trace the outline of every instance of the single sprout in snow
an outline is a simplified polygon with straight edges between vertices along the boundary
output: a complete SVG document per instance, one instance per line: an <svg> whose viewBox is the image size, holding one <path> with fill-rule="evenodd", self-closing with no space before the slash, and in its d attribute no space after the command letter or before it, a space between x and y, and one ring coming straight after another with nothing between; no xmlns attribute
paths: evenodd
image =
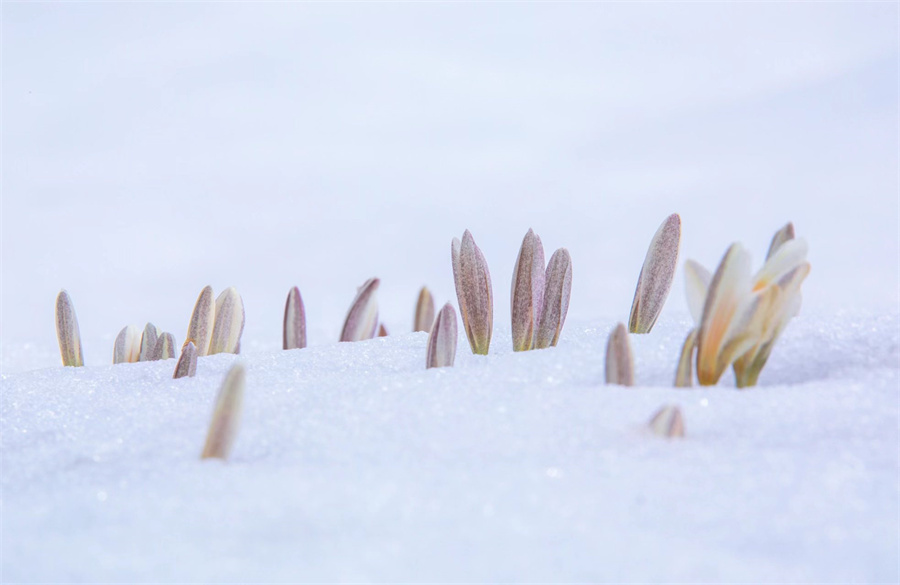
<svg viewBox="0 0 900 585"><path fill-rule="evenodd" d="M679 253L681 230L681 222L679 214L671 214L659 227L650 244L639 277L630 314L629 329L630 333L650 333L665 303L673 281Z"/></svg>
<svg viewBox="0 0 900 585"><path fill-rule="evenodd" d="M466 229L461 240L453 238L451 246L451 258L460 314L473 354L487 355L491 341L493 317L492 288L490 275L486 261L481 251L475 243L472 234Z"/></svg>

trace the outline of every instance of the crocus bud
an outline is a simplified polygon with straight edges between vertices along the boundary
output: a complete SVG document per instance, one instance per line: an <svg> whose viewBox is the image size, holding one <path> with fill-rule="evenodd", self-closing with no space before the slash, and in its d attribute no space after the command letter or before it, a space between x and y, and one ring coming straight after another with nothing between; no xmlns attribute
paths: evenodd
<svg viewBox="0 0 900 585"><path fill-rule="evenodd" d="M141 334L139 329L133 325L128 325L120 331L115 340L114 347L113 364L125 363L131 363L138 362L140 358Z"/></svg>
<svg viewBox="0 0 900 585"><path fill-rule="evenodd" d="M301 295L298 287L293 287L289 292L286 303L283 326L283 348L286 350L306 347L306 323L305 310Z"/></svg>
<svg viewBox="0 0 900 585"><path fill-rule="evenodd" d="M493 311L491 279L487 264L481 251L475 243L472 234L466 229L462 241L454 237L451 247L452 264L461 318L473 353L488 355L492 332Z"/></svg>
<svg viewBox="0 0 900 585"><path fill-rule="evenodd" d="M619 323L608 338L606 354L606 383L630 386L634 386L634 362L627 331L623 323Z"/></svg>
<svg viewBox="0 0 900 585"><path fill-rule="evenodd" d="M413 331L416 332L422 331L429 332L435 317L435 309L433 297L427 287L422 287L419 294L416 306L414 318L414 326Z"/></svg>
<svg viewBox="0 0 900 585"><path fill-rule="evenodd" d="M684 436L684 424L683 417L679 408L673 405L666 405L656 412L647 425L655 435L667 438L680 438Z"/></svg>
<svg viewBox="0 0 900 585"><path fill-rule="evenodd" d="M539 237L530 228L524 238L515 264L512 281L511 302L512 341L514 351L525 351L533 348L543 306L545 272L543 246Z"/></svg>
<svg viewBox="0 0 900 585"><path fill-rule="evenodd" d="M633 301L629 322L630 333L649 333L662 310L673 282L679 253L681 229L681 222L679 214L672 214L660 226L652 239L640 273Z"/></svg>
<svg viewBox="0 0 900 585"><path fill-rule="evenodd" d="M189 325L184 345L189 342L193 342L199 356L204 356L208 354L209 347L215 321L215 307L213 290L211 286L206 286L201 292L195 304Z"/></svg>
<svg viewBox="0 0 900 585"><path fill-rule="evenodd" d="M341 334L340 341L358 341L372 339L376 333L378 321L378 309L376 293L380 283L379 278L370 278L360 287L347 315Z"/></svg>
<svg viewBox="0 0 900 585"><path fill-rule="evenodd" d="M151 359L152 353L156 346L157 341L159 337L160 331L156 326L151 323L147 323L142 334L141 338L138 361L150 361Z"/></svg>
<svg viewBox="0 0 900 585"><path fill-rule="evenodd" d="M216 301L214 326L209 345L208 355L220 353L238 353L240 340L244 326L245 316L242 299L235 287L229 287L220 294Z"/></svg>
<svg viewBox="0 0 900 585"><path fill-rule="evenodd" d="M239 427L245 384L245 371L242 365L236 364L228 372L219 392L201 458L214 458L227 459L230 453Z"/></svg>
<svg viewBox="0 0 900 585"><path fill-rule="evenodd" d="M540 321L535 337L534 347L539 350L552 346L556 346L566 318L571 293L572 279L572 265L570 255L566 248L560 248L554 252L548 263L545 278L545 289L543 297L543 308L540 314Z"/></svg>
<svg viewBox="0 0 900 585"><path fill-rule="evenodd" d="M167 332L164 332L158 337L156 345L150 359L153 360L166 360L175 357L175 341L173 335Z"/></svg>
<svg viewBox="0 0 900 585"><path fill-rule="evenodd" d="M84 365L79 327L72 302L67 292L63 289L58 295L56 302L55 317L58 341L63 365L79 367Z"/></svg>
<svg viewBox="0 0 900 585"><path fill-rule="evenodd" d="M183 377L193 377L196 372L198 352L192 341L190 341L183 345L181 355L176 365L173 377L175 379Z"/></svg>
<svg viewBox="0 0 900 585"><path fill-rule="evenodd" d="M431 329L427 343L426 368L453 366L455 358L458 334L456 313L451 304L447 302L439 313Z"/></svg>

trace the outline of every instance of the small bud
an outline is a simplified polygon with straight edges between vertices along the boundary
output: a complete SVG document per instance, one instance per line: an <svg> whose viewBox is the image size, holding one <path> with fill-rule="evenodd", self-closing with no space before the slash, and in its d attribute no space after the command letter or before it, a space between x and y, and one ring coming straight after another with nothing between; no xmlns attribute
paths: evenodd
<svg viewBox="0 0 900 585"><path fill-rule="evenodd" d="M451 304L447 303L443 306L434 323L428 338L426 358L426 368L454 366L458 334L456 313Z"/></svg>
<svg viewBox="0 0 900 585"><path fill-rule="evenodd" d="M697 329L692 329L687 336L683 344L677 368L674 387L691 387L693 375L692 370L693 353L696 345Z"/></svg>
<svg viewBox="0 0 900 585"><path fill-rule="evenodd" d="M473 353L484 355L488 354L492 333L493 311L491 279L487 264L481 251L475 243L472 234L466 229L462 241L454 237L451 246L451 259L461 318Z"/></svg>
<svg viewBox="0 0 900 585"><path fill-rule="evenodd" d="M175 379L183 377L193 377L196 372L198 352L192 341L189 340L182 348L181 355L176 365L173 377Z"/></svg>
<svg viewBox="0 0 900 585"><path fill-rule="evenodd" d="M427 287L422 287L417 301L414 318L414 332L424 331L429 332L434 320L435 309L433 297Z"/></svg>
<svg viewBox="0 0 900 585"><path fill-rule="evenodd" d="M305 310L301 295L298 287L293 287L289 292L286 303L283 326L283 348L286 350L306 347L306 323Z"/></svg>
<svg viewBox="0 0 900 585"><path fill-rule="evenodd" d="M184 344L185 345L189 342L193 342L199 356L204 356L208 354L209 347L215 321L215 313L214 294L211 286L206 286L201 292L195 304Z"/></svg>
<svg viewBox="0 0 900 585"><path fill-rule="evenodd" d="M219 392L209 429L206 441L201 458L214 458L227 459L230 453L238 430L242 408L243 396L245 385L245 371L242 365L236 364L228 372Z"/></svg>
<svg viewBox="0 0 900 585"><path fill-rule="evenodd" d="M680 410L677 406L671 405L666 405L656 412L647 425L653 433L659 436L667 438L679 438L684 437L684 424L682 415Z"/></svg>
<svg viewBox="0 0 900 585"><path fill-rule="evenodd" d="M379 325L377 337L385 337L389 335L389 334L386 328L383 323Z"/></svg>
<svg viewBox="0 0 900 585"><path fill-rule="evenodd" d="M512 339L514 351L524 351L533 349L542 311L545 282L544 252L541 240L530 228L524 238L514 267L511 294L511 309Z"/></svg>
<svg viewBox="0 0 900 585"><path fill-rule="evenodd" d="M160 331L156 326L151 323L147 323L141 337L138 361L150 361L152 353L156 346Z"/></svg>
<svg viewBox="0 0 900 585"><path fill-rule="evenodd" d="M55 317L58 341L63 365L79 367L84 365L79 327L72 302L67 292L63 289L58 295L56 301Z"/></svg>
<svg viewBox="0 0 900 585"><path fill-rule="evenodd" d="M135 325L128 325L119 332L114 344L113 364L126 363L134 363L139 361L140 355L140 344L141 336L140 331Z"/></svg>
<svg viewBox="0 0 900 585"><path fill-rule="evenodd" d="M229 287L220 294L216 301L214 326L210 341L208 355L223 353L237 353L238 348L245 321L245 314L242 300L235 287Z"/></svg>
<svg viewBox="0 0 900 585"><path fill-rule="evenodd" d="M630 386L634 386L634 362L627 331L623 323L619 323L612 332L608 339L606 354L606 383Z"/></svg>
<svg viewBox="0 0 900 585"><path fill-rule="evenodd" d="M175 341L173 335L167 332L163 332L158 338L156 345L152 354L151 360L167 360L175 357Z"/></svg>
<svg viewBox="0 0 900 585"><path fill-rule="evenodd" d="M633 301L629 322L630 333L649 333L653 327L664 306L671 287L676 269L680 245L681 223L679 214L672 214L660 226L652 239L640 273Z"/></svg>
<svg viewBox="0 0 900 585"><path fill-rule="evenodd" d="M379 278L370 278L360 287L347 315L341 334L340 341L358 341L371 339L376 335L378 320L378 309L376 292L380 284Z"/></svg>
<svg viewBox="0 0 900 585"><path fill-rule="evenodd" d="M545 281L545 290L543 296L543 308L540 315L540 322L535 337L534 347L539 350L552 346L556 346L566 318L571 293L572 279L572 270L570 254L566 248L560 248L553 253L547 266Z"/></svg>

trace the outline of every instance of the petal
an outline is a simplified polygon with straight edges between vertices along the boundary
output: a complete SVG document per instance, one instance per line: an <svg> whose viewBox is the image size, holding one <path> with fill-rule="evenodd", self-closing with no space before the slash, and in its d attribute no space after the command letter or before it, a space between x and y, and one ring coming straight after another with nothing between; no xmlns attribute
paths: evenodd
<svg viewBox="0 0 900 585"><path fill-rule="evenodd" d="M211 286L206 286L201 292L194 306L185 341L185 345L189 342L193 342L197 351L198 356L203 356L207 355L215 321L215 311L214 294Z"/></svg>
<svg viewBox="0 0 900 585"><path fill-rule="evenodd" d="M633 333L649 333L656 321L667 299L675 274L679 252L681 232L681 222L679 214L671 214L660 226L652 239L641 270L635 292L629 322L629 330Z"/></svg>
<svg viewBox="0 0 900 585"><path fill-rule="evenodd" d="M687 301L690 312L695 324L699 324L702 317L703 308L709 286L712 276L708 270L698 263L692 260L687 260L684 269Z"/></svg>
<svg viewBox="0 0 900 585"><path fill-rule="evenodd" d="M427 287L422 287L418 297L414 317L414 326L413 331L416 332L422 331L429 332L434 321L435 317L435 309L433 297Z"/></svg>
<svg viewBox="0 0 900 585"><path fill-rule="evenodd" d="M378 322L378 309L376 292L380 284L379 278L369 278L360 288L348 312L341 334L340 341L358 341L372 339L376 333Z"/></svg>
<svg viewBox="0 0 900 585"><path fill-rule="evenodd" d="M794 228L793 223L789 222L775 233L771 241L769 249L765 260L767 260L772 257L775 252L786 242L795 238Z"/></svg>
<svg viewBox="0 0 900 585"><path fill-rule="evenodd" d="M545 278L545 291L543 297L543 307L534 345L537 350L557 345L567 314L571 292L572 278L572 268L570 254L566 248L560 248L554 252L547 266Z"/></svg>
<svg viewBox="0 0 900 585"><path fill-rule="evenodd" d="M791 240L781 245L767 261L753 279L753 290L759 290L779 281L785 275L806 262L808 247L803 238Z"/></svg>
<svg viewBox="0 0 900 585"><path fill-rule="evenodd" d="M728 336L733 318L740 307L744 306L750 293L750 256L739 244L733 244L725 254L712 279L706 299L698 332L697 347L697 376L701 385L711 385L717 382L723 370L719 369L719 357L724 347L731 341Z"/></svg>
<svg viewBox="0 0 900 585"><path fill-rule="evenodd" d="M208 355L223 353L237 353L238 348L245 321L245 314L242 299L235 287L229 287L220 294L216 301L215 308L215 317L213 330L210 340Z"/></svg>
<svg viewBox="0 0 900 585"><path fill-rule="evenodd" d="M440 311L431 329L427 343L426 362L426 368L453 366L455 358L458 335L456 314L451 304L447 303Z"/></svg>
<svg viewBox="0 0 900 585"><path fill-rule="evenodd" d="M623 323L619 323L608 338L606 353L605 375L607 384L616 384L626 386L634 386L634 362L627 331Z"/></svg>
<svg viewBox="0 0 900 585"><path fill-rule="evenodd" d="M289 292L286 302L283 325L283 349L287 349L305 348L307 343L306 338L306 326L305 309L301 295L298 287L293 287Z"/></svg>
<svg viewBox="0 0 900 585"><path fill-rule="evenodd" d="M173 377L175 379L183 377L193 377L196 373L198 352L194 343L190 340L183 345L179 359L176 365Z"/></svg>
<svg viewBox="0 0 900 585"><path fill-rule="evenodd" d="M79 327L71 298L66 291L62 289L56 298L55 318L58 341L63 365L79 367L84 365Z"/></svg>
<svg viewBox="0 0 900 585"><path fill-rule="evenodd" d="M693 378L692 369L692 360L697 338L697 329L693 328L688 334L683 344L678 364L674 385L676 387L691 387Z"/></svg>
<svg viewBox="0 0 900 585"><path fill-rule="evenodd" d="M245 384L245 371L242 365L236 364L228 372L219 392L201 458L216 458L227 459L230 453L239 427Z"/></svg>

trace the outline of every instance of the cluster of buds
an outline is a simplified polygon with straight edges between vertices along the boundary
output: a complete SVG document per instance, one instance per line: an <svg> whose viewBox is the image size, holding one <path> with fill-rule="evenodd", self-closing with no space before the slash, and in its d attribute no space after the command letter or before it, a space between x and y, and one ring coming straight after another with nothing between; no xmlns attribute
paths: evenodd
<svg viewBox="0 0 900 585"><path fill-rule="evenodd" d="M240 354L240 341L245 322L245 314L242 299L234 287L226 288L213 303L214 292L211 286L206 286L201 292L195 304L189 324L185 342L182 347L182 352L176 367L173 377L193 376L196 371L196 363L197 357L222 353Z"/></svg>
<svg viewBox="0 0 900 585"><path fill-rule="evenodd" d="M554 252L545 269L543 245L540 238L530 228L524 238L514 267L511 291L511 317L513 350L518 351L547 348L556 345L566 317L571 293L572 273L571 258L567 249L561 248Z"/></svg>
<svg viewBox="0 0 900 585"><path fill-rule="evenodd" d="M175 341L173 335L167 332L161 332L153 323L147 323L142 333L137 326L129 325L122 329L117 336L114 344L113 359L113 364L163 360L175 357Z"/></svg>
<svg viewBox="0 0 900 585"><path fill-rule="evenodd" d="M714 274L690 259L685 266L688 305L695 323L683 346L676 376L676 386L688 386L692 383L691 362L695 352L697 377L700 385L715 385L729 365L733 367L737 387L754 386L778 338L792 318L799 312L801 301L801 286L810 271L810 264L806 261L807 245L803 239L795 239L793 224L789 223L773 236L764 266L753 276L750 254L737 242L728 249Z"/></svg>

